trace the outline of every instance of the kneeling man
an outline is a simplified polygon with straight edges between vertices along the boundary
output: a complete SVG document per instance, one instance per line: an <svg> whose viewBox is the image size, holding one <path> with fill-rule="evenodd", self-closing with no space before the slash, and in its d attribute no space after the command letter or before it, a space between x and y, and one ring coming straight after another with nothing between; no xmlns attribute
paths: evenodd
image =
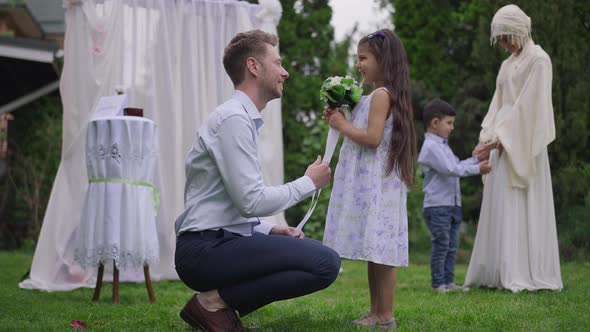
<svg viewBox="0 0 590 332"><path fill-rule="evenodd" d="M177 241L175 258L176 270L180 278L186 285L200 293L192 297L179 314L189 325L208 331L242 331L243 327L237 315L244 316L271 302L301 296L326 288L336 279L340 265L340 258L336 252L317 241L304 238L303 234L295 234L293 227L280 226L260 221L258 217L274 215L309 197L315 190L326 185L330 179L330 167L318 159L307 168L303 177L284 185L268 187L263 183L259 158L258 131L263 122L259 113L268 102L282 96L283 83L288 77L276 48L278 37L258 30L237 34L225 49L223 64L235 87L232 97L216 109L199 129L186 161L185 210L176 220Z"/></svg>

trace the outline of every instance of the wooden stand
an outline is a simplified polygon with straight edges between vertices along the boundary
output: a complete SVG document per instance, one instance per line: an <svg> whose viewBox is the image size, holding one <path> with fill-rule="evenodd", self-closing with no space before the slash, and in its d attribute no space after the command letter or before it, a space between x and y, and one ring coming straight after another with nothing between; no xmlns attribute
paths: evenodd
<svg viewBox="0 0 590 332"><path fill-rule="evenodd" d="M99 265L96 283L95 289L92 301L96 302L99 301L101 288L102 286L102 282L104 271L104 265L100 261Z"/></svg>
<svg viewBox="0 0 590 332"><path fill-rule="evenodd" d="M113 263L113 279L112 300L113 304L119 304L119 271L114 262ZM99 301L102 284L103 277L104 273L104 265L100 261L97 275L97 279L94 293L92 301L96 302ZM149 272L149 267L146 263L144 266L144 274L146 287L149 297L150 303L156 303L156 301L152 286L151 280Z"/></svg>
<svg viewBox="0 0 590 332"><path fill-rule="evenodd" d="M156 301L155 296L153 291L152 286L151 280L149 272L149 267L148 265L144 265L144 275L146 287L151 304L152 303L156 303Z"/></svg>

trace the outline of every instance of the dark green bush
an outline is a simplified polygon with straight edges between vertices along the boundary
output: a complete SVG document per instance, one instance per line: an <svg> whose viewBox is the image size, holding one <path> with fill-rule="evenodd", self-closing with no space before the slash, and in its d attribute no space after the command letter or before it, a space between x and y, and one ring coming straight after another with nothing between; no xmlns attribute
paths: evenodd
<svg viewBox="0 0 590 332"><path fill-rule="evenodd" d="M55 176L60 162L62 133L62 112L60 99L56 97L46 97L21 109L14 113L15 119L9 122L9 157L7 161L7 172L0 181L0 210L0 249L11 249L25 247L33 247L38 237Z"/></svg>

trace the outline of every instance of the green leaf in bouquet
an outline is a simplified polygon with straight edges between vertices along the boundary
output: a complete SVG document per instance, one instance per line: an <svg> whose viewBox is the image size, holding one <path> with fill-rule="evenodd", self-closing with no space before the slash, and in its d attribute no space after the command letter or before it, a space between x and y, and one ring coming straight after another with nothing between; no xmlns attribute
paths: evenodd
<svg viewBox="0 0 590 332"><path fill-rule="evenodd" d="M325 95L325 91L322 86L322 90L321 88L319 94L320 100L323 100L325 102L327 101L327 97Z"/></svg>
<svg viewBox="0 0 590 332"><path fill-rule="evenodd" d="M350 99L350 95L348 93L342 102L341 105L346 105L351 109L353 109L357 103L354 101Z"/></svg>
<svg viewBox="0 0 590 332"><path fill-rule="evenodd" d="M350 89L349 94L349 96L350 100L354 102L355 104L359 102L363 90L360 88L354 86Z"/></svg>
<svg viewBox="0 0 590 332"><path fill-rule="evenodd" d="M329 77L328 79L324 80L320 88L320 94L321 94L325 93L327 84L329 83L330 79Z"/></svg>
<svg viewBox="0 0 590 332"><path fill-rule="evenodd" d="M331 89L332 88L327 86L331 83L331 78L327 78L322 84L321 88L320 89L320 99L327 103L331 102L330 101L327 90Z"/></svg>
<svg viewBox="0 0 590 332"><path fill-rule="evenodd" d="M354 84L354 79L349 77L344 77L341 79L341 83L346 89L350 89Z"/></svg>
<svg viewBox="0 0 590 332"><path fill-rule="evenodd" d="M341 103L344 98L346 94L346 88L341 85L336 85L331 88L332 89L326 90L326 95L329 101L337 104Z"/></svg>

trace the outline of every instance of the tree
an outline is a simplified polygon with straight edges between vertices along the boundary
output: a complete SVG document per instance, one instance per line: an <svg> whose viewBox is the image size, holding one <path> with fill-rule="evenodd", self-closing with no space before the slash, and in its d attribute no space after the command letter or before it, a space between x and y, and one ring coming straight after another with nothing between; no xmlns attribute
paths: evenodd
<svg viewBox="0 0 590 332"><path fill-rule="evenodd" d="M10 122L9 150L8 171L5 179L0 180L0 202L6 200L6 204L0 211L0 249L12 249L24 246L28 247L34 247L33 243L38 239L55 175L59 166L61 154L62 120L62 109L60 99L53 96L47 96L31 104L23 107L15 116L15 120Z"/></svg>
<svg viewBox="0 0 590 332"><path fill-rule="evenodd" d="M321 117L324 106L319 97L319 88L326 77L334 75L344 75L347 71L347 53L349 40L334 44L334 33L330 23L332 12L327 0L282 0L283 14L278 27L279 44L284 66L290 76L286 82L282 102L283 133L285 164L285 181L292 181L303 174L307 166L323 153L328 127ZM320 239L323 231L331 187L324 189L315 213L307 224L305 230L307 234ZM286 218L292 226L304 217L309 204L301 204L286 211Z"/></svg>
<svg viewBox="0 0 590 332"><path fill-rule="evenodd" d="M451 102L457 110L457 124L450 143L459 156L466 158L476 142L481 124L495 88L495 79L501 63L507 56L498 47L492 48L489 42L490 23L495 12L510 1L432 1L390 0L394 7L393 21L396 32L405 44L411 64L411 75L415 86L424 88L418 92L422 99L416 101L418 112L430 97L439 96ZM549 2L540 0L523 0L516 3L532 18L532 39L550 55L553 65L553 102L557 133L557 138L549 147L556 211L561 238L571 238L568 243L561 243L562 248L571 244L585 248L587 254L590 246L586 240L590 235L590 226L576 226L590 217L590 152L587 148L590 134L590 125L587 111L590 107L590 82L587 78L590 73L590 65L587 60L590 56L590 3L570 0L558 0ZM463 204L466 221L476 221L479 213L481 183L476 179L462 180Z"/></svg>

